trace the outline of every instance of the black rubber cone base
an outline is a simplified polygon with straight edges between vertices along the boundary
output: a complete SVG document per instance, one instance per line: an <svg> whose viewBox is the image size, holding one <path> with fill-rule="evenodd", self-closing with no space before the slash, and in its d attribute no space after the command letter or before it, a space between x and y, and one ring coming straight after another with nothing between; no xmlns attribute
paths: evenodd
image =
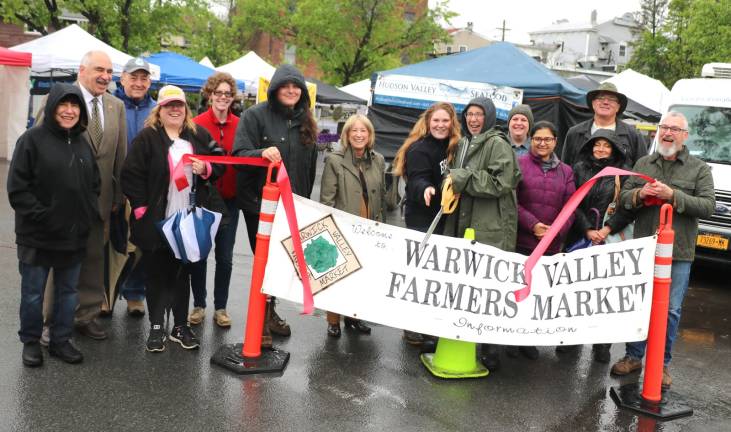
<svg viewBox="0 0 731 432"><path fill-rule="evenodd" d="M286 366L291 353L273 348L262 348L260 356L255 358L242 356L242 352L243 344L239 343L237 344L228 344L219 348L211 358L211 363L222 367L240 375L270 373L282 373Z"/></svg>
<svg viewBox="0 0 731 432"><path fill-rule="evenodd" d="M641 395L642 389L640 383L632 383L617 387L610 387L610 394L615 403L621 407L628 409L643 415L649 416L662 421L670 420L693 415L693 409L683 404L682 397L675 393L668 391L662 391L662 400L656 403L644 400Z"/></svg>

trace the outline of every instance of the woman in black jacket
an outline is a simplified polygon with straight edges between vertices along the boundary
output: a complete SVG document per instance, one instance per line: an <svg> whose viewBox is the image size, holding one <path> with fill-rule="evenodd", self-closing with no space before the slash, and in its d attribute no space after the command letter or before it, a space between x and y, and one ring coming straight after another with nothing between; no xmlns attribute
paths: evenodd
<svg viewBox="0 0 731 432"><path fill-rule="evenodd" d="M419 118L404 143L397 152L393 162L395 175L404 176L406 181L405 221L408 228L426 232L441 206L441 183L447 171L448 164L454 157L461 134L460 124L453 106L449 103L437 102L427 109ZM436 232L441 232L440 226Z"/></svg>
<svg viewBox="0 0 731 432"><path fill-rule="evenodd" d="M43 321L42 309L44 289L50 270L54 269L54 319L50 328L49 353L69 363L79 363L84 357L70 342L75 311L78 301L76 287L92 220L99 220L98 199L100 188L99 171L90 145L82 135L88 124L88 118L83 96L78 86L56 83L51 89L45 108L45 121L27 131L18 139L8 173L7 188L9 201L15 212L15 232L21 277L20 340L24 345L22 359L26 366L39 366L44 362L39 344Z"/></svg>
<svg viewBox="0 0 731 432"><path fill-rule="evenodd" d="M461 135L461 127L454 108L450 103L438 102L428 108L419 118L405 141L396 154L393 164L393 171L396 176L404 176L406 182L405 221L407 228L426 232L441 207L441 185L449 164L455 155ZM404 329L404 337L407 343L414 345L420 345L426 341L428 336ZM442 218L434 233L442 233L445 218Z"/></svg>
<svg viewBox="0 0 731 432"><path fill-rule="evenodd" d="M287 169L293 193L309 198L315 181L317 154L316 142L317 138L317 125L310 109L310 99L303 74L292 65L285 64L276 69L267 92L267 100L250 108L243 113L237 129L233 149L233 156L252 157L262 157L274 162L282 161ZM241 168L237 180L236 199L245 219L251 251L255 250L262 190L266 180L266 168L246 166ZM279 317L274 308L274 298L267 303L262 345L271 346L270 332L283 336L290 336L291 332L289 325Z"/></svg>
<svg viewBox="0 0 731 432"><path fill-rule="evenodd" d="M174 326L168 337L188 350L199 347L199 340L187 324L188 306L190 293L189 272L174 256L155 225L180 210L188 208L193 175L197 175L196 202L217 212L224 212L221 200L214 187L208 187L207 182L212 182L223 173L223 166L214 165L192 158L192 164L185 167L185 173L189 186L179 191L171 177L171 171L179 162L184 154L221 155L222 151L204 128L196 127L182 90L174 86L165 86L159 91L157 104L145 122L145 127L134 139L122 171L122 188L130 203L133 213L130 218L131 241L144 251L141 259L145 260L147 299L151 328L146 347L149 352L160 352L165 349L166 331L164 324L164 314L166 307L172 307Z"/></svg>
<svg viewBox="0 0 731 432"><path fill-rule="evenodd" d="M620 232L633 220L632 213L618 206L615 213L596 229L596 214L592 209L598 210L600 217L603 217L607 209L614 199L616 183L615 175L599 178L575 211L575 220L572 230L570 244L584 237L591 240L593 244L602 244L609 234ZM622 147L618 145L616 135L611 130L603 129L598 129L592 135L581 147L573 168L577 188L585 183L605 167L611 167L629 169L627 157ZM610 344L593 344L593 357L596 362L608 363L610 359ZM560 346L557 350L561 352Z"/></svg>

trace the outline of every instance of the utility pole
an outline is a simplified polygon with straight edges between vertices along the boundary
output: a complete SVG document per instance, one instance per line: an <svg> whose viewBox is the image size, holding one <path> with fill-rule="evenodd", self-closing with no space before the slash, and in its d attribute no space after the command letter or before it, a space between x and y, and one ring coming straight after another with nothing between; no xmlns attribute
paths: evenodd
<svg viewBox="0 0 731 432"><path fill-rule="evenodd" d="M512 29L506 28L506 22L504 19L501 27L495 29L501 30L502 35L501 40L501 41L505 41L505 35L506 31L510 31Z"/></svg>

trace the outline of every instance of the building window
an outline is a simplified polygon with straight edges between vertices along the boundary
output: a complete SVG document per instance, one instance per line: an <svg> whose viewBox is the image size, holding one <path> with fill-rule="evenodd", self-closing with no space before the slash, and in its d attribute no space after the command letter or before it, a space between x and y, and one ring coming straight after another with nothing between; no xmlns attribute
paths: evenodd
<svg viewBox="0 0 731 432"><path fill-rule="evenodd" d="M467 50L467 46L465 45L460 45L459 48L459 52L466 52Z"/></svg>
<svg viewBox="0 0 731 432"><path fill-rule="evenodd" d="M452 52L452 46L447 46L446 48L446 52L447 54L451 54Z"/></svg>
<svg viewBox="0 0 731 432"><path fill-rule="evenodd" d="M626 45L622 44L620 44L619 47L619 56L621 57L625 57L626 53Z"/></svg>
<svg viewBox="0 0 731 432"><path fill-rule="evenodd" d="M296 62L296 45L286 44L285 47L284 57L283 62L287 64L295 64Z"/></svg>
<svg viewBox="0 0 731 432"><path fill-rule="evenodd" d="M35 30L33 30L29 29L28 25L26 24L23 25L24 34L31 35L41 35L41 33Z"/></svg>

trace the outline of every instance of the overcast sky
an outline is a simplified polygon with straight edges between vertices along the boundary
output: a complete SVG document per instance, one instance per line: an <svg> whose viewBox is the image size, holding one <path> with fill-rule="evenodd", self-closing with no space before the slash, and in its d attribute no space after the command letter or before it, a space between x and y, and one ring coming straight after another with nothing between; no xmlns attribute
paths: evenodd
<svg viewBox="0 0 731 432"><path fill-rule="evenodd" d="M589 23L591 11L596 8L599 23L603 22L625 13L638 11L640 0L558 0L553 1L537 0L449 0L448 8L459 15L451 20L451 27L465 27L468 21L472 21L474 25L474 30L491 39L500 39L500 32L497 28L502 26L502 21L506 20L506 27L513 30L506 32L506 40L517 43L529 43L528 32L549 26L555 21L561 19L567 19L573 23ZM437 0L429 0L430 6L435 4Z"/></svg>

